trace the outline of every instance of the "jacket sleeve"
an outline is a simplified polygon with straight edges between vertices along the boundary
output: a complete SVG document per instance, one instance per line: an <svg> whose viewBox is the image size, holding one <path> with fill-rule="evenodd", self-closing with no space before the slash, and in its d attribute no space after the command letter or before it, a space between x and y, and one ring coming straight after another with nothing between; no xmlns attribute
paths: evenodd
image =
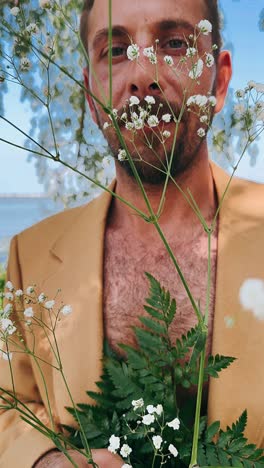
<svg viewBox="0 0 264 468"><path fill-rule="evenodd" d="M0 390L0 468L31 468L38 459L46 452L53 448L54 444L45 436L22 420L18 411L14 409L8 410L4 409L5 403L3 402L4 392ZM16 393L23 402L46 424L48 424L48 416L42 402L29 357L24 353L14 353L11 363L13 371L14 385ZM18 255L17 238L15 237L11 243L7 275L8 280L12 282L16 289L22 289L22 285L21 274ZM12 381L8 362L0 358L0 388L12 392ZM19 328L19 322L15 310L13 318Z"/></svg>

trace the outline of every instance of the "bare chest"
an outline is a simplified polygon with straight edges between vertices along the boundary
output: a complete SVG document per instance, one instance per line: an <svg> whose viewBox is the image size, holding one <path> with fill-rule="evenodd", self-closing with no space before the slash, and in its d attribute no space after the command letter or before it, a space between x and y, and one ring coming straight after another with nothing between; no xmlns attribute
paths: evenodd
<svg viewBox="0 0 264 468"><path fill-rule="evenodd" d="M104 275L104 313L105 335L111 347L120 354L118 343L124 342L135 346L135 341L132 327L140 324L137 316L146 315L143 306L148 295L148 281L144 272L149 272L160 281L161 285L170 290L172 296L177 300L177 313L170 330L172 340L179 338L198 322L186 293L173 264L163 245L147 245L128 237L124 237L121 232L114 232L107 229L105 238ZM208 255L206 234L202 232L189 242L172 242L171 246L186 279L190 289L196 301L199 301L202 311L205 311L207 279L207 263ZM212 240L211 256L212 260L211 283L212 284L210 302L208 353L211 346L215 288L217 240L216 234Z"/></svg>

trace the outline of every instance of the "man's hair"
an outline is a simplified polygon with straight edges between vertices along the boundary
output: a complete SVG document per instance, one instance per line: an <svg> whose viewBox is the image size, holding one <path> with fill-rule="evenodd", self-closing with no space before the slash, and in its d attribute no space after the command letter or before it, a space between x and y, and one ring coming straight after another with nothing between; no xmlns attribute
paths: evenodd
<svg viewBox="0 0 264 468"><path fill-rule="evenodd" d="M217 45L218 48L214 52L215 59L217 60L222 43L221 32L221 23L220 14L218 6L218 0L204 0L206 5L207 11L207 18L211 23L213 28L212 31L212 43ZM83 8L80 21L80 33L81 39L86 50L88 51L88 39L87 41L88 33L88 20L89 14L94 4L95 0L84 0Z"/></svg>

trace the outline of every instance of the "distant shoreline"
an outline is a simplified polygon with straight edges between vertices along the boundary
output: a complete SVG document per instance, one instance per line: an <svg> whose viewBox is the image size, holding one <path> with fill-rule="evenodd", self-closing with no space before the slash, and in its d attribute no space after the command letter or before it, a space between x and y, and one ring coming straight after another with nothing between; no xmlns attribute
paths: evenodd
<svg viewBox="0 0 264 468"><path fill-rule="evenodd" d="M25 198L29 199L30 198L50 198L47 194L37 193L32 193L34 194L28 193L30 194L8 193L0 194L0 199L15 198Z"/></svg>

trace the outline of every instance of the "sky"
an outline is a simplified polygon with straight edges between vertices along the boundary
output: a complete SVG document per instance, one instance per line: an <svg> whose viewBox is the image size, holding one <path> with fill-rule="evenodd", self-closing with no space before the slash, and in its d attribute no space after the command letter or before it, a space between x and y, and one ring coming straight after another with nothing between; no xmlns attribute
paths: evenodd
<svg viewBox="0 0 264 468"><path fill-rule="evenodd" d="M221 0L226 25L225 30L225 37L228 43L232 42L234 47L233 60L233 77L230 85L236 89L245 87L249 80L264 83L264 63L263 59L264 37L264 32L260 32L258 28L259 14L264 6L264 0ZM38 182L33 163L28 161L27 153L4 143L0 142L0 194L22 194L43 193L44 187ZM25 103L20 103L18 86L13 86L5 96L4 101L5 105L6 117L26 132L29 130L29 123L31 116L30 110ZM264 137L260 143L260 152L255 167L250 167L247 159L243 160L236 175L264 183ZM0 137L13 141L19 144L23 144L23 138L0 118Z"/></svg>

